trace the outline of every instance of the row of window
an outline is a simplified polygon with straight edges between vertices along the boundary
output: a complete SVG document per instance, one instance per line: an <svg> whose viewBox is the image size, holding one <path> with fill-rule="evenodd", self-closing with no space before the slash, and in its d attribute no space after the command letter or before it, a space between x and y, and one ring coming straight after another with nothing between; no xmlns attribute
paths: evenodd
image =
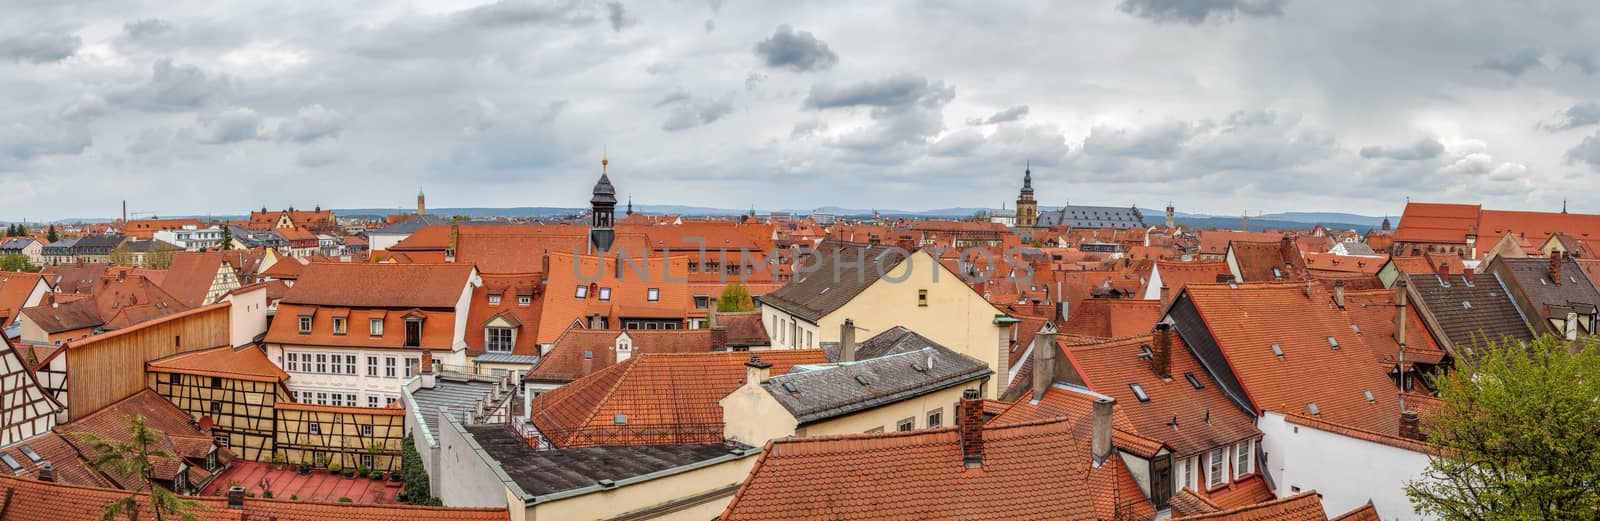
<svg viewBox="0 0 1600 521"><path fill-rule="evenodd" d="M926 412L926 421L924 427L930 429L942 427L942 420L943 408ZM916 417L907 417L896 422L896 432L902 432L911 431L916 429ZM880 433L884 431L883 427L879 427L866 431L868 433Z"/></svg>
<svg viewBox="0 0 1600 521"><path fill-rule="evenodd" d="M353 354L294 352L285 353L284 367L287 372L313 374L346 375L354 376L358 374L358 356ZM420 357L390 355L386 356L366 355L365 375L369 377L402 378L409 378L417 371L420 363Z"/></svg>
<svg viewBox="0 0 1600 521"><path fill-rule="evenodd" d="M334 406L356 407L361 405L355 393L348 393L317 391L293 391L292 395L297 403ZM374 394L366 396L365 406L372 408L386 407L395 403L398 398L391 396L383 396Z"/></svg>
<svg viewBox="0 0 1600 521"><path fill-rule="evenodd" d="M774 316L771 331L777 332L776 341L782 345L788 345L794 348L811 348L816 346L813 332L800 327L797 321Z"/></svg>
<svg viewBox="0 0 1600 521"><path fill-rule="evenodd" d="M518 295L518 305L522 307L530 306L532 302L532 297L527 295ZM488 295L488 304L492 306L500 306L502 299L500 295Z"/></svg>
<svg viewBox="0 0 1600 521"><path fill-rule="evenodd" d="M407 319L405 323L405 346L411 347L420 345L422 326L421 320ZM348 317L333 317L332 322L333 335L342 336L348 334L349 322ZM384 333L384 319L380 317L368 319L369 327L369 337L382 337ZM298 333L303 334L311 334L313 327L313 316L302 315L298 317Z"/></svg>
<svg viewBox="0 0 1600 521"><path fill-rule="evenodd" d="M704 273L716 273L720 271L730 275L749 274L753 274L753 266L734 264L722 265L717 262L708 262L703 265L704 269ZM698 273L702 272L702 265L697 262L691 262L687 264L689 273Z"/></svg>
<svg viewBox="0 0 1600 521"><path fill-rule="evenodd" d="M610 301L612 288L606 287L596 288L596 295L599 301ZM590 290L590 286L581 285L577 285L574 295L576 299L584 299L588 298ZM647 288L647 301L651 302L655 302L659 301L660 292L659 288Z"/></svg>
<svg viewBox="0 0 1600 521"><path fill-rule="evenodd" d="M1197 480L1204 477L1204 488L1208 490L1226 485L1230 479L1236 480L1255 473L1254 448L1254 440L1246 440L1229 447L1217 447L1203 455L1178 461L1176 467L1178 489L1197 488Z"/></svg>

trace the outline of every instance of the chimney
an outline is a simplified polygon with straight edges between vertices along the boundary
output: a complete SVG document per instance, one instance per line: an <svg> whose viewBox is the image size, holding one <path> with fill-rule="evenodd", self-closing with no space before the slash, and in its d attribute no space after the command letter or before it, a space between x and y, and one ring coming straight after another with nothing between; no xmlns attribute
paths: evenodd
<svg viewBox="0 0 1600 521"><path fill-rule="evenodd" d="M1152 358L1152 369L1164 380L1171 380L1171 362L1173 346L1173 334L1170 323L1161 322L1156 324L1153 338L1154 342Z"/></svg>
<svg viewBox="0 0 1600 521"><path fill-rule="evenodd" d="M1092 420L1092 438L1091 443L1093 466L1098 469L1111 455L1112 415L1115 399L1104 397L1096 400L1093 405Z"/></svg>
<svg viewBox="0 0 1600 521"><path fill-rule="evenodd" d="M1283 261L1286 266L1292 266L1292 259L1299 257L1299 253L1298 246L1293 237L1286 235L1280 240L1280 253Z"/></svg>
<svg viewBox="0 0 1600 521"><path fill-rule="evenodd" d="M1170 289L1164 282L1159 290L1159 296L1161 309L1165 310L1170 303Z"/></svg>
<svg viewBox="0 0 1600 521"><path fill-rule="evenodd" d="M983 409L983 402L977 389L968 389L964 393L959 406L960 412L959 427L963 460L966 468L978 468L982 466L983 458L983 430L984 426Z"/></svg>
<svg viewBox="0 0 1600 521"><path fill-rule="evenodd" d="M709 303L707 313L707 328L716 329L718 325L718 299L714 298L709 298Z"/></svg>
<svg viewBox="0 0 1600 521"><path fill-rule="evenodd" d="M1057 305L1056 314L1056 318L1057 322L1063 325L1066 323L1069 317L1069 301L1065 295L1062 295Z"/></svg>
<svg viewBox="0 0 1600 521"><path fill-rule="evenodd" d="M419 372L421 388L435 388L437 381L437 376L434 370L433 358L430 351L424 351L420 363Z"/></svg>
<svg viewBox="0 0 1600 521"><path fill-rule="evenodd" d="M245 489L241 486L235 485L229 487L226 494L227 498L227 505L229 510L242 510L245 496Z"/></svg>
<svg viewBox="0 0 1600 521"><path fill-rule="evenodd" d="M459 234L459 222L455 221L451 222L449 241L449 247L446 253L446 262L455 263Z"/></svg>
<svg viewBox="0 0 1600 521"><path fill-rule="evenodd" d="M1421 431L1418 412L1406 410L1402 412L1400 417L1399 432L1399 437L1425 442L1426 438Z"/></svg>
<svg viewBox="0 0 1600 521"><path fill-rule="evenodd" d="M1032 369L1032 381L1033 403L1039 403L1054 381L1056 350L1056 331L1054 327L1047 324L1036 334L1033 340L1034 358Z"/></svg>
<svg viewBox="0 0 1600 521"><path fill-rule="evenodd" d="M752 355L750 359L745 365L747 368L746 385L757 385L769 379L772 364L761 360L758 355Z"/></svg>
<svg viewBox="0 0 1600 521"><path fill-rule="evenodd" d="M1041 300L1036 298L1031 300L1032 307L1031 308L1031 314L1035 316L1041 316Z"/></svg>
<svg viewBox="0 0 1600 521"><path fill-rule="evenodd" d="M45 482L56 482L54 471L53 464L49 461L41 461L37 470L37 480Z"/></svg>
<svg viewBox="0 0 1600 521"><path fill-rule="evenodd" d="M854 362L856 356L855 331L855 327L852 319L847 318L841 325L839 342L840 350L838 361L842 363L850 362Z"/></svg>
<svg viewBox="0 0 1600 521"><path fill-rule="evenodd" d="M1399 347L1399 361L1404 362L1404 355L1406 343L1407 309L1407 290L1408 284L1407 277L1403 275L1397 279L1395 287L1395 314L1393 319L1394 323L1394 339Z"/></svg>
<svg viewBox="0 0 1600 521"><path fill-rule="evenodd" d="M711 330L710 338L711 340L711 350L714 352L720 352L728 350L728 331L724 328L715 328Z"/></svg>
<svg viewBox="0 0 1600 521"><path fill-rule="evenodd" d="M1551 251L1549 258L1549 277L1554 285L1562 285L1562 280L1561 272L1562 270L1562 253L1558 251Z"/></svg>
<svg viewBox="0 0 1600 521"><path fill-rule="evenodd" d="M1450 267L1448 263L1449 262L1441 261L1438 268L1438 275L1447 282L1450 275Z"/></svg>
<svg viewBox="0 0 1600 521"><path fill-rule="evenodd" d="M1338 280L1334 282L1333 290L1333 300L1340 310L1346 310L1345 289L1345 282L1342 280Z"/></svg>
<svg viewBox="0 0 1600 521"><path fill-rule="evenodd" d="M1220 283L1229 283L1233 282L1234 278L1232 274L1217 274L1215 282Z"/></svg>

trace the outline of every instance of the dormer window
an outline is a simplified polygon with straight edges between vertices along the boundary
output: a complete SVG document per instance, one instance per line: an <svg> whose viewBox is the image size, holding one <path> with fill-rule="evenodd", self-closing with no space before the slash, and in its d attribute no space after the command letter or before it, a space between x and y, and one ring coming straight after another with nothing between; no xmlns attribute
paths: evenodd
<svg viewBox="0 0 1600 521"><path fill-rule="evenodd" d="M300 334L310 334L312 327L312 317L308 316L301 316L299 319L299 327L298 329Z"/></svg>
<svg viewBox="0 0 1600 521"><path fill-rule="evenodd" d="M522 307L526 307L531 305L531 301L532 297L530 296L519 296L518 301L518 305Z"/></svg>
<svg viewBox="0 0 1600 521"><path fill-rule="evenodd" d="M333 333L336 335L345 335L347 331L347 318L343 318L335 317L333 320Z"/></svg>
<svg viewBox="0 0 1600 521"><path fill-rule="evenodd" d="M422 318L407 318L405 321L405 337L403 347L419 347L422 333Z"/></svg>
<svg viewBox="0 0 1600 521"><path fill-rule="evenodd" d="M485 329L485 347L488 352L499 353L508 353L512 352L514 343L514 333L512 328L500 327L491 327Z"/></svg>
<svg viewBox="0 0 1600 521"><path fill-rule="evenodd" d="M382 318L369 318L369 335L373 337L381 337L383 334L383 327L384 323Z"/></svg>
<svg viewBox="0 0 1600 521"><path fill-rule="evenodd" d="M488 305L493 306L497 306L501 304L502 297L499 295L488 295Z"/></svg>

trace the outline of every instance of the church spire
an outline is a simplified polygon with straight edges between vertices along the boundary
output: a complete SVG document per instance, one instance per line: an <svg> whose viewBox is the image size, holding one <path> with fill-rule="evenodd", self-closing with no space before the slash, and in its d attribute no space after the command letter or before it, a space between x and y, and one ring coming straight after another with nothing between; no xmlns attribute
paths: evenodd
<svg viewBox="0 0 1600 521"><path fill-rule="evenodd" d="M1024 183L1020 193L1027 194L1032 194L1034 191L1031 185L1031 161L1028 161L1025 165L1025 172Z"/></svg>
<svg viewBox="0 0 1600 521"><path fill-rule="evenodd" d="M627 207L626 211L626 215L629 216L633 215L633 210L631 194L628 199Z"/></svg>

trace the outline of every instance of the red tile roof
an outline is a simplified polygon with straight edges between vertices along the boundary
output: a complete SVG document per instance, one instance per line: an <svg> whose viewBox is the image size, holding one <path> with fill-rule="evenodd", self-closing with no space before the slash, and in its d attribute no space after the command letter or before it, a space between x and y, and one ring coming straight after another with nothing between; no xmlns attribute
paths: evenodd
<svg viewBox="0 0 1600 521"><path fill-rule="evenodd" d="M1360 334L1372 349L1377 360L1391 363L1399 361L1399 344L1394 340L1395 326L1395 299L1393 290L1346 291L1346 312L1350 321L1360 328ZM1406 357L1408 361L1427 364L1438 364L1443 360L1445 353L1426 326L1416 306L1408 305L1406 317Z"/></svg>
<svg viewBox="0 0 1600 521"><path fill-rule="evenodd" d="M146 371L156 373L171 373L218 377L243 380L274 383L284 382L290 376L269 360L259 348L249 347L238 349L231 346L222 346L216 348L187 352L147 362Z"/></svg>
<svg viewBox="0 0 1600 521"><path fill-rule="evenodd" d="M1216 283L1218 275L1231 275L1227 263L1221 261L1209 262L1181 262L1157 261L1153 268L1160 277L1163 285L1167 286L1171 295L1176 295L1186 284L1207 284ZM1146 286L1146 292L1150 282L1153 277L1147 277Z"/></svg>
<svg viewBox="0 0 1600 521"><path fill-rule="evenodd" d="M1480 205L1473 205L1409 202L1393 235L1393 240L1397 242L1450 244L1465 244L1466 234L1475 233L1478 225ZM1480 238L1479 243L1485 242Z"/></svg>
<svg viewBox="0 0 1600 521"><path fill-rule="evenodd" d="M529 379L572 381L615 365L617 356L615 345L624 330L595 330L580 328L571 328L555 341L553 345L528 374ZM713 341L712 331L707 329L692 330L625 330L632 341L633 357L645 353L711 353Z"/></svg>
<svg viewBox="0 0 1600 521"><path fill-rule="evenodd" d="M454 342L455 312L412 309L357 309L338 307L322 307L281 303L264 340L269 343L292 345L388 348L405 348L407 316L422 317L422 330L418 348L451 351ZM375 318L383 321L382 336L370 336L370 320ZM312 327L309 333L302 334L299 329L299 316L312 317ZM346 318L346 334L335 334L333 329L335 317Z"/></svg>
<svg viewBox="0 0 1600 521"><path fill-rule="evenodd" d="M486 325L497 317L502 317L507 322L515 324L514 346L511 354L539 356L539 347L535 340L539 328L543 302L541 285L542 279L538 273L524 274L482 274L483 286L473 289L466 327L465 340L468 346L467 354L473 356L484 354L486 339L484 329ZM499 304L491 305L489 299L491 295L499 297ZM530 299L528 305L521 305L522 296Z"/></svg>
<svg viewBox="0 0 1600 521"><path fill-rule="evenodd" d="M1378 257L1348 256L1329 253L1306 253L1304 256L1306 268L1311 270L1346 273L1377 274L1387 259Z"/></svg>
<svg viewBox="0 0 1600 521"><path fill-rule="evenodd" d="M218 272L226 262L223 253L180 252L175 254L161 287L187 306L194 307L209 304L205 300L217 277Z"/></svg>
<svg viewBox="0 0 1600 521"><path fill-rule="evenodd" d="M0 272L0 327L9 326L26 306L28 298L41 281L45 281L45 275L37 273Z"/></svg>
<svg viewBox="0 0 1600 521"><path fill-rule="evenodd" d="M52 286L56 287L58 291L65 293L81 293L86 294L93 293L101 276L105 274L110 267L110 263L75 263L49 266L43 268L42 273L48 277Z"/></svg>
<svg viewBox="0 0 1600 521"><path fill-rule="evenodd" d="M1225 254L1229 243L1236 241L1261 242L1278 242L1285 234L1278 232L1255 232L1231 230L1201 230L1199 234L1200 238L1199 253L1205 255L1215 255L1220 256Z"/></svg>
<svg viewBox="0 0 1600 521"><path fill-rule="evenodd" d="M1318 494L1314 491L1308 491L1297 495L1229 510L1172 519L1174 521L1325 521L1327 518Z"/></svg>
<svg viewBox="0 0 1600 521"><path fill-rule="evenodd" d="M1376 510L1374 505L1370 502L1345 514L1330 519L1330 521L1382 521Z"/></svg>
<svg viewBox="0 0 1600 521"><path fill-rule="evenodd" d="M1231 402L1177 334L1172 333L1170 380L1161 379L1149 361L1142 358L1143 346L1159 347L1150 335L1093 344L1065 347L1064 353L1086 381L1090 389L1117 399L1118 411L1129 420L1132 432L1165 444L1180 458L1261 436L1252 419ZM1141 402L1131 389L1132 384L1139 385L1149 400ZM1203 388L1197 389L1187 381L1186 375L1193 375Z"/></svg>
<svg viewBox="0 0 1600 521"><path fill-rule="evenodd" d="M118 442L128 441L129 437L130 417L143 416L146 427L164 433L169 445L173 438L186 437L210 439L210 434L193 425L191 416L148 388L69 423L58 426L56 430L83 455L95 455L94 448L81 436L90 435L103 439ZM170 480L176 475L179 467L178 460L171 458L153 458L156 476L164 480ZM110 473L106 474L122 488L131 490L136 488L135 477ZM186 456L185 452L175 447L164 447L168 451L180 456Z"/></svg>
<svg viewBox="0 0 1600 521"><path fill-rule="evenodd" d="M990 420L990 425L1005 425L1032 422L1056 418L1071 418L1076 420L1076 433L1087 438L1091 426L1085 420L1091 416L1094 397L1090 392L1065 384L1057 383L1047 390L1043 399L1034 403L1032 390L1027 391L1003 412ZM1140 436L1136 426L1126 415L1125 406L1120 401L1113 410L1113 444L1120 449L1146 457L1152 457L1164 446L1160 441ZM1018 380L1026 379L1025 375L1019 374Z"/></svg>
<svg viewBox="0 0 1600 521"><path fill-rule="evenodd" d="M283 303L331 307L454 309L467 290L467 286L475 273L473 266L461 264L431 265L401 264L313 263L306 266L297 282L283 299Z"/></svg>
<svg viewBox="0 0 1600 521"><path fill-rule="evenodd" d="M1293 244L1282 241L1270 242L1257 242L1235 241L1229 244L1234 263L1239 268L1239 276L1242 282L1267 282L1287 280L1303 280L1306 276L1304 271L1306 266L1305 261Z"/></svg>
<svg viewBox="0 0 1600 521"><path fill-rule="evenodd" d="M1097 469L1090 466L1089 439L1075 435L1071 420L1049 420L983 428L983 467L969 470L964 464L959 432L955 427L898 433L790 438L771 441L721 518L729 521L795 519L1084 519L1150 519L1155 513L1117 457Z"/></svg>
<svg viewBox="0 0 1600 521"><path fill-rule="evenodd" d="M1398 418L1395 429L1387 429L1382 432L1377 432L1332 422L1302 414L1285 415L1285 421L1292 424L1304 426L1352 438L1426 454L1437 454L1438 448L1427 443L1386 433L1398 429ZM1407 398L1409 404L1411 399L1409 394Z"/></svg>
<svg viewBox="0 0 1600 521"><path fill-rule="evenodd" d="M743 384L750 353L651 354L647 352L536 397L531 405L533 424L556 446L562 448L610 445L707 443L722 443L723 421L720 400ZM823 350L775 350L761 352L761 359L772 364L771 374L782 374L795 365L825 363Z"/></svg>
<svg viewBox="0 0 1600 521"><path fill-rule="evenodd" d="M717 327L727 330L727 344L731 346L761 346L770 345L771 341L765 327L760 310L747 312L717 312Z"/></svg>
<svg viewBox="0 0 1600 521"><path fill-rule="evenodd" d="M1091 298L1069 306L1069 317L1061 332L1071 334L1109 338L1117 338L1148 334L1161 316L1161 302L1157 300Z"/></svg>
<svg viewBox="0 0 1600 521"><path fill-rule="evenodd" d="M1230 371L1236 375L1251 402L1258 408L1288 414L1307 413L1314 402L1325 420L1371 429L1397 431L1399 410L1393 382L1387 377L1387 367L1374 360L1372 350L1350 326L1350 322L1332 303L1330 293L1320 285L1303 283L1240 284L1235 288L1224 285L1190 285L1185 291L1225 357ZM1277 344L1286 355L1278 358L1270 348ZM1370 402L1364 397L1367 391L1374 397ZM1185 331L1185 335L1202 334L1197 331ZM1329 338L1338 343L1337 349L1330 345Z"/></svg>
<svg viewBox="0 0 1600 521"><path fill-rule="evenodd" d="M201 521L323 521L331 519L346 521L389 521L403 519L409 521L506 521L510 516L505 508L453 508L388 505L364 505L349 503L325 503L271 499L245 498L242 510L228 509L225 498L211 497L190 497L203 505L194 514ZM7 519L34 521L97 521L101 518L105 505L128 497L128 492L114 489L83 487L0 475L0 493L12 498L6 511ZM155 519L146 495L140 494L136 498L139 508L139 519Z"/></svg>
<svg viewBox="0 0 1600 521"><path fill-rule="evenodd" d="M609 328L620 327L620 319L625 317L675 319L686 319L693 300L687 283L688 257L674 256L664 261L660 256L650 256L647 265L641 264L646 273L641 277L631 261L618 272L614 256L604 259L590 255L575 256L570 253L552 252L548 255L549 270L546 274L546 292L539 322L541 326L536 341L541 344L551 343L576 321L583 321L596 314L606 317ZM657 298L654 302L648 298L650 289L657 289ZM600 301L602 290L609 290L609 301ZM584 298L577 298L578 286L586 287ZM663 271L670 273L670 277L664 276Z"/></svg>

